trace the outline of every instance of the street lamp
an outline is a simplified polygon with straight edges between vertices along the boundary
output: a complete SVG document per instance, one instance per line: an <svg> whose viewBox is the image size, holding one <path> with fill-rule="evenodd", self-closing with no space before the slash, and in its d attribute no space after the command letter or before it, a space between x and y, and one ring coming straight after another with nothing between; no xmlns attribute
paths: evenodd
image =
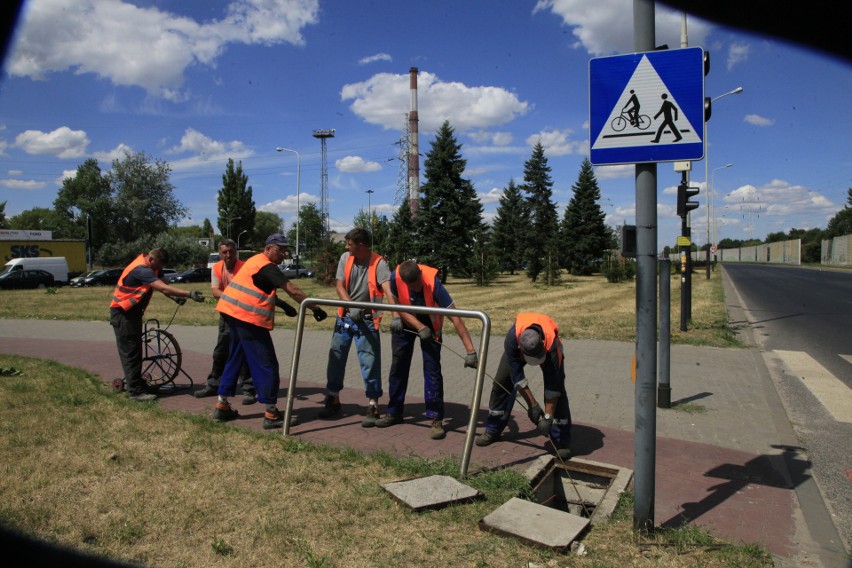
<svg viewBox="0 0 852 568"><path fill-rule="evenodd" d="M233 220L238 220L242 218L241 216L226 216L225 218L227 223L226 224L227 234L226 238L230 238L231 230L231 224Z"/></svg>
<svg viewBox="0 0 852 568"><path fill-rule="evenodd" d="M709 142L708 121L704 122L704 141L705 181L705 190L707 194L706 200L707 216L707 247L708 247L706 259L706 280L710 279L710 223L710 210L711 204L710 185L708 185L709 175ZM710 104L711 110L713 102L729 95L743 93L743 87L737 87L737 88L711 99Z"/></svg>
<svg viewBox="0 0 852 568"><path fill-rule="evenodd" d="M299 238L300 216L300 155L298 151L282 147L277 147L275 151L282 152L286 151L289 152L293 152L297 158L297 204L296 227L296 249L295 262L299 263Z"/></svg>
<svg viewBox="0 0 852 568"><path fill-rule="evenodd" d="M241 235L249 231L246 229L240 232L236 241L237 249L238 254L239 254L240 246L240 239Z"/></svg>
<svg viewBox="0 0 852 568"><path fill-rule="evenodd" d="M371 196L374 192L374 190L370 189L365 191L368 195L368 212L370 225L371 243L371 247L372 249L373 230L374 232L373 219L371 205Z"/></svg>

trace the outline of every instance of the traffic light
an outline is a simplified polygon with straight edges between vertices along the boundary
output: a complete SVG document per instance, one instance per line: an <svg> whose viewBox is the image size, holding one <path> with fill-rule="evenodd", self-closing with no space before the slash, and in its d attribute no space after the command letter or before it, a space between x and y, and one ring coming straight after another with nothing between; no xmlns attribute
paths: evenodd
<svg viewBox="0 0 852 568"><path fill-rule="evenodd" d="M700 192L698 187L689 187L686 183L682 183L678 186L677 205L677 213L679 217L684 217L691 211L695 209L699 206L698 202L689 200Z"/></svg>
<svg viewBox="0 0 852 568"><path fill-rule="evenodd" d="M704 122L709 121L712 113L712 101L710 97L705 97L704 102ZM706 50L703 54L704 75L705 77L709 74L710 68L710 54Z"/></svg>

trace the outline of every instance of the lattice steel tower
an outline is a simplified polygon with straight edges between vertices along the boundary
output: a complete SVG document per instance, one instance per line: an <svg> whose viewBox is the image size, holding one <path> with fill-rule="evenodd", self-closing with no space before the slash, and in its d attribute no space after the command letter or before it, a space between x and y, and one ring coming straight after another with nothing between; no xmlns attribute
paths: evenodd
<svg viewBox="0 0 852 568"><path fill-rule="evenodd" d="M394 198L394 204L398 206L408 199L409 193L409 168L408 164L409 150L409 127L408 114L404 113L404 123L400 140L396 143L400 145L397 158L399 161L399 166L396 192Z"/></svg>
<svg viewBox="0 0 852 568"><path fill-rule="evenodd" d="M330 236L328 202L328 185L327 154L326 139L334 137L335 129L327 130L313 130L313 137L321 139L321 192L320 213L323 225L322 234L323 239L328 239Z"/></svg>

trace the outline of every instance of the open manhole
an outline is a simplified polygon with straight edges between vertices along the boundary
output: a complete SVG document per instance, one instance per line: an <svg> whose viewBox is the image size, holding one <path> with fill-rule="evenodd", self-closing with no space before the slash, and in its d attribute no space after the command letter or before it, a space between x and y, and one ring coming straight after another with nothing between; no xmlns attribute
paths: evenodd
<svg viewBox="0 0 852 568"><path fill-rule="evenodd" d="M564 551L584 532L589 525L597 523L611 515L617 503L619 494L626 489L632 479L633 471L624 468L586 460L572 459L564 463L552 456L542 456L525 472L533 490L533 502L513 498L480 521L479 529L517 538L530 544Z"/></svg>
<svg viewBox="0 0 852 568"><path fill-rule="evenodd" d="M542 456L528 468L525 474L530 481L536 503L589 519L592 525L611 515L618 501L619 494L627 489L633 475L632 470L608 464L574 458L563 462L552 456Z"/></svg>

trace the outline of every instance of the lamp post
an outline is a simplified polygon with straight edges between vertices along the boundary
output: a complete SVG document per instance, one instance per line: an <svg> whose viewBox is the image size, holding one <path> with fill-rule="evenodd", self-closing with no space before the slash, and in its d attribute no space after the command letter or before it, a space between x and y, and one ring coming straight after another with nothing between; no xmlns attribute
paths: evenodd
<svg viewBox="0 0 852 568"><path fill-rule="evenodd" d="M372 250L373 242L372 244L374 227L373 224L373 219L371 205L371 196L374 192L374 190L370 189L365 191L368 195L368 213L370 226L371 244L371 248Z"/></svg>
<svg viewBox="0 0 852 568"><path fill-rule="evenodd" d="M710 280L710 253L709 249L710 245L710 209L711 205L710 186L708 185L709 175L709 138L708 121L704 122L704 140L705 182L705 190L707 194L706 201L707 215L706 219L707 223L707 248L708 246L706 261L706 279ZM729 95L743 93L743 87L738 87L710 100L712 110L712 103L717 100Z"/></svg>
<svg viewBox="0 0 852 568"><path fill-rule="evenodd" d="M297 158L297 203L296 226L296 249L295 262L299 264L299 239L300 217L300 155L298 151L282 147L277 147L275 151L282 152L291 152L295 154Z"/></svg>
<svg viewBox="0 0 852 568"><path fill-rule="evenodd" d="M239 255L240 243L240 239L241 235L249 231L246 229L240 232L236 241L237 248L237 252Z"/></svg>
<svg viewBox="0 0 852 568"><path fill-rule="evenodd" d="M238 220L242 218L241 216L226 216L225 218L227 223L226 224L227 234L226 238L230 238L231 232L231 224L233 220Z"/></svg>

